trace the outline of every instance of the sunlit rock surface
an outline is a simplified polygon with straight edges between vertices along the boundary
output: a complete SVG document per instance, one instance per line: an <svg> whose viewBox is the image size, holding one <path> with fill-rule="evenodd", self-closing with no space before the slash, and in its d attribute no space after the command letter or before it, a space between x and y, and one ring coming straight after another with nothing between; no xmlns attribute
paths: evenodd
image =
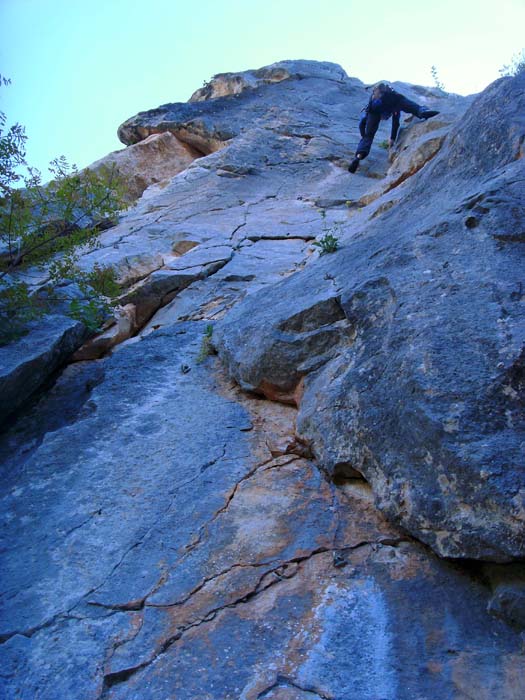
<svg viewBox="0 0 525 700"><path fill-rule="evenodd" d="M132 147L113 152L89 166L91 170L97 171L103 168L110 170L114 168L124 188L125 198L132 202L139 198L147 187L154 184L164 183L180 172L186 169L200 153L195 152L188 145L181 143L171 132L165 132L161 134L154 134Z"/></svg>

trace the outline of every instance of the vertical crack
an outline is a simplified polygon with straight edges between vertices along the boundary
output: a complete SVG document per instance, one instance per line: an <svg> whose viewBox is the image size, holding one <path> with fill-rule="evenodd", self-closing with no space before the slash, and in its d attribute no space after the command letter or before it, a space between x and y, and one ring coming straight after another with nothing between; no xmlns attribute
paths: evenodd
<svg viewBox="0 0 525 700"><path fill-rule="evenodd" d="M226 497L226 501L213 515L208 522L201 526L194 540L186 546L186 550L180 561L184 561L191 552L202 543L203 539L208 534L208 529L218 517L228 509L240 486L243 482L249 479L259 470L263 468L275 468L287 465L298 459L297 455L293 455L285 462L280 462L270 467L268 465L281 458L271 457L264 462L255 466L244 476L238 481L230 492Z"/></svg>

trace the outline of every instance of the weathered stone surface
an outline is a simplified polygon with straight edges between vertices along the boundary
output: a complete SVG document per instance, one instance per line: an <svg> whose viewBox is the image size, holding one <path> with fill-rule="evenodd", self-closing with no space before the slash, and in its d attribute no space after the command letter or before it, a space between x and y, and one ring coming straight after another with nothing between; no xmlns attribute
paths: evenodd
<svg viewBox="0 0 525 700"><path fill-rule="evenodd" d="M452 157L448 136L434 157L402 183L393 184L386 172L410 170L424 154L431 123L408 122L396 162L376 145L355 178L345 170L358 139L357 116L369 93L334 64L286 62L249 74L219 76L202 101L144 113L127 125L133 140L166 129L206 153L163 187L150 186L114 228L101 235L101 249L81 259L82 267L111 263L133 301L135 334L156 305L166 303L137 335L113 347L113 356L69 366L52 389L0 439L3 528L0 557L3 582L0 676L8 700L166 699L249 700L468 698L521 700L524 659L518 610L524 574L508 564L454 564L440 559L385 518L374 505L374 494L354 467L366 473L379 498L383 476L366 468L366 460L391 447L410 468L414 494L435 496L413 443L434 406L425 377L444 372L458 348L446 350L440 363L424 348L449 312L447 299L436 306L436 286L452 300L457 291L440 270L449 270L453 286L481 274L487 250L519 256L515 220L521 216L518 166L505 145L498 171L493 161L480 179L456 164L457 182L440 163ZM398 86L411 98L459 116L470 101L414 86ZM298 431L295 407L245 394L210 356L210 332L230 370L248 388L300 405ZM341 251L320 258L310 244L330 231L340 237ZM467 154L473 140L452 125L453 142ZM519 306L519 289L509 282L508 293ZM471 272L463 270L468 247L472 250ZM424 337L410 335L416 316ZM106 352L120 330L108 329ZM460 298L479 293L471 281ZM504 330L519 338L511 317ZM477 337L490 325L491 305ZM380 500L389 518L404 522ZM383 123L377 141L389 135Z"/></svg>
<svg viewBox="0 0 525 700"><path fill-rule="evenodd" d="M6 417L14 411L56 371L87 338L88 332L83 324L69 318L56 314L44 317L42 321L33 323L30 332L18 340L0 348L0 422L4 421Z"/></svg>
<svg viewBox="0 0 525 700"><path fill-rule="evenodd" d="M139 198L147 187L153 184L166 182L174 176L188 167L200 153L196 153L186 144L181 143L171 132L165 132L161 134L154 134L142 141L125 149L113 152L90 165L88 169L96 171L104 167L109 168L115 167L125 187L125 198L132 202Z"/></svg>
<svg viewBox="0 0 525 700"><path fill-rule="evenodd" d="M244 396L218 373L211 360L197 362L204 324L191 322L154 333L103 361L74 365L17 431L5 436L15 460L6 459L2 480L3 508L2 568L6 594L2 602L1 674L6 699L163 698L167 690L178 698L227 699L316 696L341 700L354 696L403 700L415 697L466 698L474 686L481 698L519 699L524 663L520 638L502 622L484 612L491 593L469 575L436 558L385 521L375 509L368 485L355 480L338 487L326 481L313 463L304 458L294 435L295 409ZM68 422L49 424L56 400L71 407ZM126 380L141 365L133 383Z"/></svg>
<svg viewBox="0 0 525 700"><path fill-rule="evenodd" d="M376 210L364 230L357 229L358 216L342 250L273 287L250 297L232 311L216 332L217 347L233 375L247 387L261 390L261 384L270 383L289 393L297 390L301 379L299 432L311 442L323 466L331 473L343 472L347 466L364 474L373 487L378 505L392 518L444 556L504 560L525 556L524 465L523 361L525 320L521 286L523 211L524 76L497 81L478 97L434 160L404 188L396 205ZM323 354L313 367L304 369L303 340L314 332L321 336L334 320L321 312L306 335L301 327L288 336L281 330L321 294L339 304L349 343L340 338L336 356Z"/></svg>
<svg viewBox="0 0 525 700"><path fill-rule="evenodd" d="M132 304L126 304L118 308L110 326L102 332L90 339L85 343L73 354L72 359L74 362L91 360L97 359L101 357L114 347L131 337L139 328L137 320L136 307Z"/></svg>
<svg viewBox="0 0 525 700"><path fill-rule="evenodd" d="M256 76L253 71L216 76L208 86L194 94L192 101L184 104L167 104L139 114L123 123L118 130L119 139L127 145L135 143L154 133L170 131L181 141L190 145L206 155L221 149L239 135L259 127L265 130L269 127L288 137L334 139L336 143L347 140L338 128L338 121L347 129L350 120L356 124L361 107L367 102L369 96L361 82L348 77L340 67L334 64L305 61L292 61L278 63L260 70ZM464 99L453 96L449 97L438 91L415 92L414 87L403 83L402 88L406 96L423 104L434 106L443 102L461 111Z"/></svg>
<svg viewBox="0 0 525 700"><path fill-rule="evenodd" d="M218 74L192 95L189 102L197 102L232 95L236 95L246 90L255 88L293 78L318 77L325 79L341 81L347 76L339 65L326 62L320 63L308 61L282 61L260 69L235 73L226 73Z"/></svg>

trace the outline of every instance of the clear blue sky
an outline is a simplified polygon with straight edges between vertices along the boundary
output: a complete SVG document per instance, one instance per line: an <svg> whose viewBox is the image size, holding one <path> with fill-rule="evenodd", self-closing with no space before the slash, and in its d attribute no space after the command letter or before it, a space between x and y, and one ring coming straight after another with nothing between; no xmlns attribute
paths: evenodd
<svg viewBox="0 0 525 700"><path fill-rule="evenodd" d="M332 61L341 64L348 74L369 83L381 79L433 85L430 68L436 64L440 78L448 91L466 94L479 91L499 76L499 69L524 47L525 0L359 0L198 0L140 0L0 0L0 74L12 78L12 86L0 89L0 108L7 113L9 124L18 121L25 125L29 137L28 156L31 163L43 171L51 159L61 154L81 167L121 147L115 133L120 123L138 112L168 102L184 101L215 73L256 68L281 60L299 58Z"/></svg>

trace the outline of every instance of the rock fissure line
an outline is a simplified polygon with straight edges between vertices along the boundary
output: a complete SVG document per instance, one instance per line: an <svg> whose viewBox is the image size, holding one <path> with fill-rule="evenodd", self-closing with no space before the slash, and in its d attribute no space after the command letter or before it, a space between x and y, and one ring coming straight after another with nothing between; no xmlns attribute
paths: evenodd
<svg viewBox="0 0 525 700"><path fill-rule="evenodd" d="M225 504L216 512L208 523L203 527L208 527L220 515L228 509L241 484L254 476L260 469L276 468L285 466L295 461L301 457L293 455L285 462L279 462L269 467L272 462L282 459L282 457L272 457L252 469L249 473L244 476L237 482L228 496L227 496Z"/></svg>
<svg viewBox="0 0 525 700"><path fill-rule="evenodd" d="M118 612L136 612L144 609L147 596L145 596L139 599L125 603L119 604L103 603L96 601L89 601L86 603L90 606ZM146 595L152 595L154 591L152 591Z"/></svg>
<svg viewBox="0 0 525 700"><path fill-rule="evenodd" d="M197 470L196 475L190 479L176 486L171 495L171 501L162 514L157 519L147 530L138 542L135 543L128 549L103 582L82 597L84 599L96 592L107 583L107 582L113 575L117 569L121 566L125 559L132 550L144 544L153 531L157 528L159 524L170 512L175 504L176 494L180 489L190 484L194 481L200 478L203 470ZM226 452L226 444L223 447L223 453L209 463L204 465L205 469L210 467L221 459L223 459ZM146 600L148 596L153 594L154 591L150 591L142 600ZM90 604L98 604L94 602L86 601ZM186 557L187 553L185 553L184 558Z"/></svg>
<svg viewBox="0 0 525 700"><path fill-rule="evenodd" d="M255 243L262 240L271 241L305 241L307 242L316 238L316 235L310 234L305 234L301 236L296 235L274 235L268 236L262 235L252 234L247 236L245 240L249 240ZM299 225L297 224L293 224L294 227Z"/></svg>
<svg viewBox="0 0 525 700"><path fill-rule="evenodd" d="M266 461L256 466L247 474L242 477L235 485L226 498L226 503L214 513L210 520L200 527L195 540L186 546L186 550L180 562L184 561L191 552L202 543L204 535L208 530L211 525L220 515L226 511L234 498L241 483L251 478L259 470L276 460L282 459L282 457L271 457ZM279 463L274 467L284 466L294 461L300 457L295 455L283 464Z"/></svg>
<svg viewBox="0 0 525 700"><path fill-rule="evenodd" d="M199 471L201 474L208 469L216 464L225 457L227 450L227 442L222 447L222 453L216 457L211 460L200 466Z"/></svg>
<svg viewBox="0 0 525 700"><path fill-rule="evenodd" d="M256 700L261 700L266 697L274 690L278 688L293 688L305 693L321 699L322 700L334 700L334 696L326 694L327 693L311 686L301 686L295 681L285 676L278 675L275 682L270 686L262 691L258 694Z"/></svg>
<svg viewBox="0 0 525 700"><path fill-rule="evenodd" d="M270 199L277 199L282 187L280 187L276 194L266 195L252 202L241 202L233 203L228 206L217 207L213 209L208 209L204 212L200 211L188 215L181 218L169 219L168 224L177 226L184 224L190 220L197 217L202 217L204 213L211 211L218 212L225 212L236 209L240 209L239 216L243 215L247 217L251 208L256 207ZM166 210L152 223L161 223L163 219L173 212L177 212L179 205L175 204L173 205L167 205ZM143 225L138 229L133 229L133 234L151 225L151 221ZM219 201L221 197L216 197Z"/></svg>
<svg viewBox="0 0 525 700"><path fill-rule="evenodd" d="M87 619L91 619L89 615L82 616L80 615L71 615L70 613L76 609L81 604L84 596L77 600L68 610L59 612L54 615L47 620L40 624L25 630L18 630L0 635L0 646L6 643L15 636L19 635L29 639L39 632L50 627L72 620L79 621L83 621ZM121 610L116 609L111 611L107 617L121 611Z"/></svg>
<svg viewBox="0 0 525 700"><path fill-rule="evenodd" d="M219 268L212 273L206 276L210 276L220 269L233 258L226 260L222 257L215 259L206 261L205 265L195 264L195 263L184 266L179 266L175 269L169 266L169 264L158 269L163 270L176 272L180 272L197 268L202 267L207 268L216 265L220 264L220 268ZM168 295L172 293L172 291L169 291L165 294ZM231 246L232 251L235 249Z"/></svg>
<svg viewBox="0 0 525 700"><path fill-rule="evenodd" d="M83 522L64 533L64 538L66 538L74 532L80 529L93 520L97 515L101 515L103 509L99 509L94 512L86 518Z"/></svg>
<svg viewBox="0 0 525 700"><path fill-rule="evenodd" d="M213 620L222 611L234 608L240 604L245 604L269 588L296 575L299 569L287 578L276 576L268 581L267 585L261 588L261 584L272 572L292 563L301 563L317 555L332 551L330 548L320 548L304 556L291 559L282 563L274 569L264 573L250 592L241 596L234 601L211 610L204 616L198 620L183 627L175 634L163 642L160 648L153 657L136 666L113 673L105 674L103 681L103 688L98 700L103 700L114 685L125 682L138 672L152 665L164 654L190 630Z"/></svg>
<svg viewBox="0 0 525 700"><path fill-rule="evenodd" d="M103 684L103 691L100 700L104 698L113 686L125 682L137 673L152 665L190 630L214 620L219 613L249 602L272 586L295 577L301 569L301 565L314 557L331 552L334 555L338 552L344 553L368 546L373 547L394 545L383 545L381 541L370 541L364 540L355 544L335 549L331 547L320 547L306 555L298 556L279 562L277 566L264 572L250 592L243 595L231 602L208 611L203 617L196 621L184 626L176 633L163 642L158 651L149 659L136 666L113 673L105 674ZM287 576L280 575L279 570L296 563L299 567ZM166 605L148 605L148 607L163 608L170 608L179 606L191 598L193 592L186 600ZM236 564L231 567L225 573L239 567L257 567L266 565L262 564ZM342 564L337 561L334 556L334 566L338 567ZM203 588L206 582L203 583L195 592ZM260 585L268 579L265 585ZM213 579L222 574L217 574ZM272 579L271 574L276 574Z"/></svg>
<svg viewBox="0 0 525 700"><path fill-rule="evenodd" d="M245 219L245 221L237 226L235 228L230 235L230 240L232 240L239 230L246 226L247 222L246 220L247 216L246 214ZM238 250L241 242L246 239L242 239L237 246L233 249Z"/></svg>
<svg viewBox="0 0 525 700"><path fill-rule="evenodd" d="M257 563L244 564L242 563L237 563L201 581L187 596L180 600L170 603L148 603L147 598L153 593L146 595L144 607L159 609L169 609L182 606L188 602L193 596L204 588L210 583L228 574L232 571L239 568L258 568L276 563L278 563L278 560L270 560ZM282 563L278 565L277 569L281 568L283 565ZM264 574L272 573L272 570Z"/></svg>

